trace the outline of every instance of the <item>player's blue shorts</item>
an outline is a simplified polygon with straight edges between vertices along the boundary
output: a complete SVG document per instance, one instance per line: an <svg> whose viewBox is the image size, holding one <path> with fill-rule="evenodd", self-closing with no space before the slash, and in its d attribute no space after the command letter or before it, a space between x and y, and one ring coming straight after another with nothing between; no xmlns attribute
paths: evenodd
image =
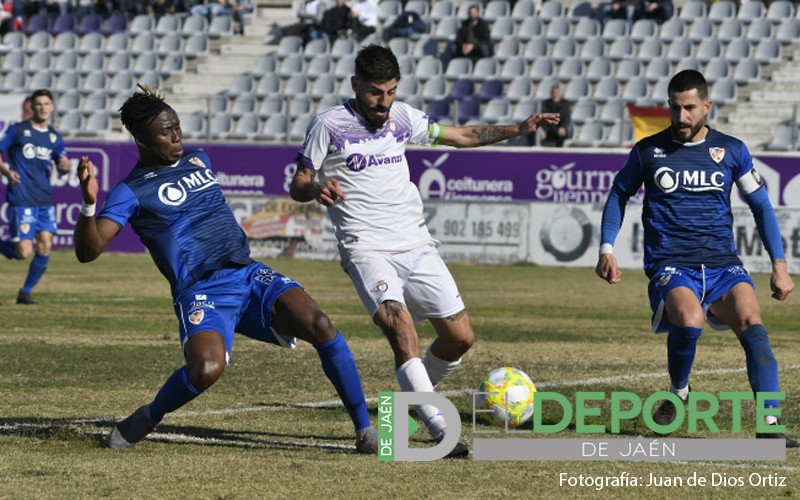
<svg viewBox="0 0 800 500"><path fill-rule="evenodd" d="M648 291L651 308L653 312L652 321L652 328L655 333L667 332L671 327L664 309L664 301L670 291L679 286L687 287L695 293L702 306L708 322L715 330L726 330L730 328L708 311L709 307L737 284L743 282L748 283L755 288L754 282L746 268L740 265L733 265L729 267L693 269L666 266L658 269L651 279L648 287Z"/></svg>
<svg viewBox="0 0 800 500"><path fill-rule="evenodd" d="M181 294L175 301L175 310L178 317L181 344L184 348L189 338L196 333L209 330L219 332L223 337L227 354L231 352L235 332L259 341L272 343L284 347L293 348L297 345L295 337L281 334L271 327L271 311L278 297L291 288L300 287L299 283L276 272L262 263L255 262L246 267L240 268L227 268L216 271L208 278L195 283Z"/></svg>
<svg viewBox="0 0 800 500"><path fill-rule="evenodd" d="M56 235L57 229L55 213L55 208L51 206L34 207L30 206L17 206L9 205L8 209L9 229L12 242L17 242L23 240L30 240L35 239L36 232L45 231Z"/></svg>

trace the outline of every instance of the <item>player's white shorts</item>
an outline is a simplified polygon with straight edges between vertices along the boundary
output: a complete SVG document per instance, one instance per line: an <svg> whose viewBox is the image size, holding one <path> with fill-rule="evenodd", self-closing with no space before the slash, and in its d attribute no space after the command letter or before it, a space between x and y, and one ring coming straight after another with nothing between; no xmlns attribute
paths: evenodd
<svg viewBox="0 0 800 500"><path fill-rule="evenodd" d="M404 252L378 252L368 251L351 253L342 264L345 271L349 274L362 301L372 318L375 314L380 304L389 300L397 301L405 304L415 322L430 318L445 318L462 311L465 307L454 279L433 244Z"/></svg>

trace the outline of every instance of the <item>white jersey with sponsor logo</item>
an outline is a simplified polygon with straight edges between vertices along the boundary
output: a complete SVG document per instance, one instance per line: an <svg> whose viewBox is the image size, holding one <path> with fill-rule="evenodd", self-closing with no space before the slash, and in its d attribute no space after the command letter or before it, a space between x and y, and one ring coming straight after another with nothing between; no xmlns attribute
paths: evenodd
<svg viewBox="0 0 800 500"><path fill-rule="evenodd" d="M349 102L319 114L310 123L304 143L298 156L299 163L316 171L319 183L332 178L338 180L347 199L327 209L341 249L349 251L366 250L393 251L405 251L433 242L423 216L423 205L418 189L410 180L409 168L405 155L406 143L425 145L435 144L442 129L423 112L400 102L394 102L388 120L378 129L370 129Z"/></svg>

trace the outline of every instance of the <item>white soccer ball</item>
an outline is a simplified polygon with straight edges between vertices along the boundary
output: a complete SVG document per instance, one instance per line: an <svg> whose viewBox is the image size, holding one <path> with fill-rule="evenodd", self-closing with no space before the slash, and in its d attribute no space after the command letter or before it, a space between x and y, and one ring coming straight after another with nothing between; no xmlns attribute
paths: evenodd
<svg viewBox="0 0 800 500"><path fill-rule="evenodd" d="M481 383L475 396L476 409L487 410L479 412L487 422L502 428L515 428L527 421L533 415L534 407L534 395L537 389L528 375L521 370L511 367L502 367L492 371Z"/></svg>

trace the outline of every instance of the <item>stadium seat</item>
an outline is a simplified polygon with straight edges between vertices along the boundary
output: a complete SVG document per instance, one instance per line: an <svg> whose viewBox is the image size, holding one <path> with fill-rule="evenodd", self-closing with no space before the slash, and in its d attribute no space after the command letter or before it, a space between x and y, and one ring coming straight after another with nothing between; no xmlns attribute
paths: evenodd
<svg viewBox="0 0 800 500"><path fill-rule="evenodd" d="M499 19L504 18L510 19L511 10L511 6L508 0L489 0L486 4L482 16L483 19L490 23L493 23Z"/></svg>
<svg viewBox="0 0 800 500"><path fill-rule="evenodd" d="M272 94L263 98L259 104L257 112L260 117L266 119L273 115L279 114L280 115L284 115L286 111L286 99L280 95Z"/></svg>
<svg viewBox="0 0 800 500"><path fill-rule="evenodd" d="M58 93L64 93L78 90L80 86L80 76L77 70L67 70L60 74L57 78L53 89Z"/></svg>
<svg viewBox="0 0 800 500"><path fill-rule="evenodd" d="M634 139L632 125L627 119L613 124L608 132L598 144L601 147L622 147L632 144Z"/></svg>
<svg viewBox="0 0 800 500"><path fill-rule="evenodd" d="M534 18L536 11L536 4L531 0L519 0L514 2L511 10L510 17L518 24L520 24L529 18Z"/></svg>
<svg viewBox="0 0 800 500"><path fill-rule="evenodd" d="M489 79L495 79L499 77L501 68L500 63L493 57L485 57L477 60L474 65L472 73L472 79L479 82Z"/></svg>
<svg viewBox="0 0 800 500"><path fill-rule="evenodd" d="M672 72L672 66L669 60L665 58L656 58L649 61L645 69L644 76L648 82L653 83L664 77L670 76Z"/></svg>
<svg viewBox="0 0 800 500"><path fill-rule="evenodd" d="M323 75L331 75L335 65L334 61L327 52L322 54L319 54L312 58L308 63L305 70L307 74L312 80Z"/></svg>
<svg viewBox="0 0 800 500"><path fill-rule="evenodd" d="M274 114L276 115L269 116L264 123L259 133L259 137L269 141L282 141L286 139L287 133L287 117L283 114Z"/></svg>
<svg viewBox="0 0 800 500"><path fill-rule="evenodd" d="M511 104L509 100L501 98L488 101L482 114L482 118L484 122L492 124L509 120L511 113Z"/></svg>
<svg viewBox="0 0 800 500"><path fill-rule="evenodd" d="M607 53L607 57L614 61L632 60L635 54L635 45L631 39L627 37L621 37L613 40L611 43Z"/></svg>
<svg viewBox="0 0 800 500"><path fill-rule="evenodd" d="M432 2L429 16L430 20L436 23L445 18L456 14L456 8L451 0L439 0Z"/></svg>
<svg viewBox="0 0 800 500"><path fill-rule="evenodd" d="M313 83L310 90L310 94L312 98L319 100L329 95L337 95L337 79L331 74L325 74L318 77Z"/></svg>
<svg viewBox="0 0 800 500"><path fill-rule="evenodd" d="M699 61L692 58L684 59L676 63L673 70L674 74L684 70L691 70L700 71L701 67Z"/></svg>
<svg viewBox="0 0 800 500"><path fill-rule="evenodd" d="M58 97L56 113L60 116L69 111L81 110L81 95L76 91L71 91L69 92L61 93Z"/></svg>
<svg viewBox="0 0 800 500"><path fill-rule="evenodd" d="M53 66L53 71L58 75L59 75L67 71L71 71L78 67L80 58L77 51L67 51L58 55Z"/></svg>
<svg viewBox="0 0 800 500"><path fill-rule="evenodd" d="M555 42L552 52L552 56L555 61L560 62L569 57L577 55L578 52L577 47L577 42L570 37L566 38L563 38Z"/></svg>
<svg viewBox="0 0 800 500"><path fill-rule="evenodd" d="M254 91L255 85L253 77L248 73L242 73L244 74L235 75L229 86L228 85L227 93L229 97L236 97L245 94L249 94Z"/></svg>
<svg viewBox="0 0 800 500"><path fill-rule="evenodd" d="M623 101L629 104L640 104L644 101L646 101L649 95L647 81L642 77L631 78L625 85L622 94Z"/></svg>
<svg viewBox="0 0 800 500"><path fill-rule="evenodd" d="M297 97L305 97L310 89L310 81L306 74L301 73L293 75L287 80L282 92L284 96L292 98Z"/></svg>
<svg viewBox="0 0 800 500"><path fill-rule="evenodd" d="M419 59L416 66L414 75L422 82L424 82L434 77L443 75L444 72L442 62L437 56L428 55Z"/></svg>
<svg viewBox="0 0 800 500"><path fill-rule="evenodd" d="M492 23L490 30L490 38L493 43L497 43L501 40L507 37L512 37L515 35L516 25L514 21L509 17L504 17L496 20Z"/></svg>
<svg viewBox="0 0 800 500"><path fill-rule="evenodd" d="M166 78L175 75L185 74L186 70L186 57L181 53L176 54L171 54L164 57L161 61L158 69L162 77Z"/></svg>
<svg viewBox="0 0 800 500"><path fill-rule="evenodd" d="M447 121L452 122L453 118L451 110L451 102L446 99L435 99L428 102L427 113L430 118L437 122Z"/></svg>
<svg viewBox="0 0 800 500"><path fill-rule="evenodd" d="M692 56L693 46L691 41L687 38L680 38L672 40L667 50L666 57L674 63L684 60L690 59Z"/></svg>
<svg viewBox="0 0 800 500"><path fill-rule="evenodd" d="M597 116L597 103L591 99L584 99L574 104L570 118L571 122L580 125L584 124L586 122L595 120Z"/></svg>
<svg viewBox="0 0 800 500"><path fill-rule="evenodd" d="M192 114L187 114L181 117L181 127L184 138L194 139L205 138L206 132L205 117L200 113L190 113Z"/></svg>
<svg viewBox="0 0 800 500"><path fill-rule="evenodd" d="M534 113L539 111L539 101L534 98L527 98L516 103L510 119L514 122L519 122L524 120Z"/></svg>
<svg viewBox="0 0 800 500"><path fill-rule="evenodd" d="M696 43L706 39L711 38L715 31L715 24L710 18L701 18L696 20L690 25L687 37L688 39Z"/></svg>
<svg viewBox="0 0 800 500"><path fill-rule="evenodd" d="M113 96L121 94L127 94L136 88L136 83L140 83L147 84L141 80L143 79L137 79L131 71L122 71L113 75L107 85L106 92Z"/></svg>
<svg viewBox="0 0 800 500"><path fill-rule="evenodd" d="M523 45L516 36L511 36L503 39L496 45L494 56L496 58L503 63L510 58L522 56Z"/></svg>
<svg viewBox="0 0 800 500"><path fill-rule="evenodd" d="M765 18L754 19L748 27L746 31L745 37L753 43L757 43L765 39L773 38L773 26L771 21Z"/></svg>
<svg viewBox="0 0 800 500"><path fill-rule="evenodd" d="M297 53L286 57L280 61L277 73L281 78L286 79L299 74L305 75L305 62L302 53Z"/></svg>
<svg viewBox="0 0 800 500"><path fill-rule="evenodd" d="M535 61L542 57L549 57L549 46L547 40L542 37L534 37L529 40L526 45L523 54L523 58L530 63Z"/></svg>
<svg viewBox="0 0 800 500"><path fill-rule="evenodd" d="M638 43L640 43L646 40L657 38L658 34L658 25L653 19L638 19L633 24L629 35L632 40Z"/></svg>
<svg viewBox="0 0 800 500"><path fill-rule="evenodd" d="M701 41L697 47L694 54L694 58L702 63L706 63L712 60L721 58L723 53L723 45L721 41L715 38L709 38Z"/></svg>
<svg viewBox="0 0 800 500"><path fill-rule="evenodd" d="M89 115L84 122L83 128L78 131L78 136L99 136L111 131L111 120L107 111L103 110L98 110Z"/></svg>
<svg viewBox="0 0 800 500"><path fill-rule="evenodd" d="M408 55L412 53L413 46L413 42L407 37L393 37L387 42L387 46L395 55L397 57Z"/></svg>
<svg viewBox="0 0 800 500"><path fill-rule="evenodd" d="M748 58L752 56L752 47L750 41L743 38L731 40L726 47L724 58L732 64L736 64L740 60Z"/></svg>
<svg viewBox="0 0 800 500"><path fill-rule="evenodd" d="M341 105L344 101L340 95L329 94L321 98L317 104L316 111L318 113L320 113L331 108Z"/></svg>
<svg viewBox="0 0 800 500"><path fill-rule="evenodd" d="M623 119L625 115L625 102L621 99L609 99L604 105L597 120L606 125L612 125Z"/></svg>
<svg viewBox="0 0 800 500"><path fill-rule="evenodd" d="M666 76L659 79L653 84L653 88L649 96L649 102L645 104L652 106L665 106L668 99L668 86L671 76Z"/></svg>
<svg viewBox="0 0 800 500"><path fill-rule="evenodd" d="M311 98L306 95L293 95L288 102L287 112L290 118L294 118L302 115L311 113L313 105Z"/></svg>
<svg viewBox="0 0 800 500"><path fill-rule="evenodd" d="M526 75L528 71L528 66L524 59L520 56L507 59L503 64L497 79L505 82L509 82L517 77Z"/></svg>
<svg viewBox="0 0 800 500"><path fill-rule="evenodd" d="M143 85L158 89L162 88L163 82L161 76L158 71L154 70L150 70L152 71L147 71L142 74L138 76L135 75L135 81L133 81L130 90L131 91L135 90L135 85L137 82Z"/></svg>
<svg viewBox="0 0 800 500"><path fill-rule="evenodd" d="M278 66L278 61L275 54L270 53L259 56L254 66L250 71L251 76L258 78L276 71Z"/></svg>
<svg viewBox="0 0 800 500"><path fill-rule="evenodd" d="M132 58L130 53L126 52L120 52L111 56L108 62L103 68L110 76L121 71L128 71L132 64Z"/></svg>
<svg viewBox="0 0 800 500"><path fill-rule="evenodd" d="M438 100L446 99L448 92L448 86L444 76L436 76L424 82L422 88L421 97L427 102Z"/></svg>
<svg viewBox="0 0 800 500"><path fill-rule="evenodd" d="M343 38L339 37L334 41L331 50L331 54L336 61L343 57L348 56L353 56L357 51L357 45L354 39L350 38Z"/></svg>
<svg viewBox="0 0 800 500"><path fill-rule="evenodd" d="M71 31L67 31L56 35L52 42L52 46L50 50L51 53L57 55L67 51L76 50L80 42L78 35Z"/></svg>
<svg viewBox="0 0 800 500"><path fill-rule="evenodd" d="M755 49L754 56L753 56L755 60L762 64L766 64L778 62L782 59L782 50L780 42L774 39L764 39L759 42Z"/></svg>
<svg viewBox="0 0 800 500"><path fill-rule="evenodd" d="M217 113L212 116L209 125L209 134L212 139L220 140L224 140L228 138L233 129L233 119L228 113Z"/></svg>
<svg viewBox="0 0 800 500"><path fill-rule="evenodd" d="M168 55L182 52L182 45L183 41L181 35L178 32L165 34L157 41L157 56L164 57Z"/></svg>
<svg viewBox="0 0 800 500"><path fill-rule="evenodd" d="M94 32L81 36L77 49L79 54L83 56L93 52L102 52L105 40L101 34Z"/></svg>
<svg viewBox="0 0 800 500"><path fill-rule="evenodd" d="M53 72L48 68L37 71L31 75L28 85L31 89L48 89L52 87L55 81L55 76Z"/></svg>
<svg viewBox="0 0 800 500"><path fill-rule="evenodd" d="M549 57L543 57L533 61L528 72L528 78L534 82L538 82L556 73L557 66L555 61Z"/></svg>
<svg viewBox="0 0 800 500"><path fill-rule="evenodd" d="M792 43L798 39L800 39L800 19L794 18L783 20L778 26L775 39L784 45Z"/></svg>
<svg viewBox="0 0 800 500"><path fill-rule="evenodd" d="M127 31L131 36L136 36L142 33L150 33L154 31L155 27L155 17L150 14L140 14L133 17L128 26Z"/></svg>
<svg viewBox="0 0 800 500"><path fill-rule="evenodd" d="M679 19L687 23L691 23L698 19L706 18L708 13L707 3L703 0L690 0L681 5L678 15Z"/></svg>
<svg viewBox="0 0 800 500"><path fill-rule="evenodd" d="M736 15L737 18L741 20L746 24L748 24L755 20L765 18L766 16L767 9L762 1L758 0L751 0L741 4Z"/></svg>
<svg viewBox="0 0 800 500"><path fill-rule="evenodd" d="M421 91L421 87L420 83L418 79L412 75L412 76L403 77L398 83L396 94L398 99L403 100L410 96L417 95Z"/></svg>
<svg viewBox="0 0 800 500"><path fill-rule="evenodd" d="M789 0L773 0L769 2L765 17L775 24L779 24L785 20L795 17L795 8L794 3Z"/></svg>
<svg viewBox="0 0 800 500"><path fill-rule="evenodd" d="M580 58L587 63L589 63L597 59L606 59L605 52L605 43L601 37L592 37L583 42L579 54Z"/></svg>
<svg viewBox="0 0 800 500"><path fill-rule="evenodd" d="M257 105L256 97L251 94L247 93L238 95L235 97L229 107L229 113L234 119L238 119L247 114L255 113Z"/></svg>
<svg viewBox="0 0 800 500"><path fill-rule="evenodd" d="M35 14L29 17L26 21L22 31L29 37L37 33L42 33L47 32L48 34L52 26L52 21L48 14Z"/></svg>
<svg viewBox="0 0 800 500"><path fill-rule="evenodd" d="M43 70L49 70L53 64L53 59L49 52L38 52L28 57L25 69L29 74L37 73ZM47 88L45 87L37 87L40 88Z"/></svg>
<svg viewBox="0 0 800 500"><path fill-rule="evenodd" d="M578 128L576 136L565 141L565 145L571 147L597 147L604 138L604 128L603 124L597 121L588 121Z"/></svg>
<svg viewBox="0 0 800 500"><path fill-rule="evenodd" d="M28 54L34 54L38 52L49 52L53 39L52 35L48 32L36 32L29 36L24 50Z"/></svg>
<svg viewBox="0 0 800 500"><path fill-rule="evenodd" d="M567 37L571 37L572 33L572 24L566 17L558 17L553 19L546 25L545 34L546 39L551 43Z"/></svg>
<svg viewBox="0 0 800 500"><path fill-rule="evenodd" d="M288 140L291 142L300 143L304 141L308 126L314 116L311 112L298 116L293 119L288 134Z"/></svg>
<svg viewBox="0 0 800 500"><path fill-rule="evenodd" d="M156 46L156 38L154 34L149 32L137 34L131 43L130 49L131 53L135 56L145 53L153 52Z"/></svg>
<svg viewBox="0 0 800 500"><path fill-rule="evenodd" d="M79 110L72 110L74 111L69 111L62 115L58 121L57 129L59 130L62 135L69 136L76 135L83 127L83 117Z"/></svg>
<svg viewBox="0 0 800 500"><path fill-rule="evenodd" d="M560 0L547 0L541 4L538 16L546 22L544 23L549 23L552 19L563 17L565 14L565 10L563 5Z"/></svg>
<svg viewBox="0 0 800 500"><path fill-rule="evenodd" d="M594 10L592 3L585 0L575 0L567 6L566 17L574 23L579 23L581 19L590 18L594 15L593 9Z"/></svg>
<svg viewBox="0 0 800 500"><path fill-rule="evenodd" d="M116 33L128 33L128 17L124 14L113 14L105 22L100 31L105 36L110 36ZM82 19L82 20L87 17L85 14ZM80 34L80 27L79 32Z"/></svg>
<svg viewBox="0 0 800 500"><path fill-rule="evenodd" d="M716 38L722 42L725 43L737 38L741 38L745 33L744 23L740 19L734 18L730 18L724 20L720 25L716 34Z"/></svg>
<svg viewBox="0 0 800 500"><path fill-rule="evenodd" d="M103 17L99 14L84 14L79 20L75 29L75 33L80 36L83 36L92 32L101 32L103 24Z"/></svg>
<svg viewBox="0 0 800 500"><path fill-rule="evenodd" d="M720 80L711 85L709 93L709 97L712 102L718 105L724 105L730 103L735 102L738 96L738 92L736 83L730 80Z"/></svg>
<svg viewBox="0 0 800 500"><path fill-rule="evenodd" d="M244 114L237 119L234 127L228 137L233 140L237 140L254 139L258 134L261 127L261 123L259 117L254 114Z"/></svg>
<svg viewBox="0 0 800 500"><path fill-rule="evenodd" d="M130 39L126 33L117 33L110 36L107 40L103 48L103 53L107 56L111 56L122 51L126 51L130 50Z"/></svg>
<svg viewBox="0 0 800 500"><path fill-rule="evenodd" d="M598 20L588 17L581 17L575 26L573 37L580 42L584 42L588 39L601 36L602 32L602 28Z"/></svg>
<svg viewBox="0 0 800 500"><path fill-rule="evenodd" d="M158 71L159 59L155 53L145 53L138 56L132 66L131 70L137 77L146 73Z"/></svg>
<svg viewBox="0 0 800 500"><path fill-rule="evenodd" d="M108 96L104 93L95 93L87 96L83 99L83 104L80 110L83 115L87 117L96 111L105 111L108 106Z"/></svg>
<svg viewBox="0 0 800 500"><path fill-rule="evenodd" d="M574 57L568 58L561 62L558 68L557 77L563 82L568 82L574 79L579 78L584 76L585 70L584 62L580 57L576 56Z"/></svg>
<svg viewBox="0 0 800 500"><path fill-rule="evenodd" d="M737 10L736 5L733 1L727 0L721 0L710 4L707 17L716 24L720 24L725 19L733 17L736 17Z"/></svg>
<svg viewBox="0 0 800 500"><path fill-rule="evenodd" d="M628 39L629 31L627 20L621 19L610 19L603 28L601 36L608 43L623 39Z"/></svg>
<svg viewBox="0 0 800 500"><path fill-rule="evenodd" d="M776 129L775 134L765 146L765 149L769 151L789 151L795 148L796 135L792 129L792 127L788 125L781 125Z"/></svg>
<svg viewBox="0 0 800 500"><path fill-rule="evenodd" d="M467 78L454 81L447 97L451 102L473 97L475 94L475 82L471 79Z"/></svg>
<svg viewBox="0 0 800 500"><path fill-rule="evenodd" d="M255 89L255 93L257 97L265 97L270 95L279 94L281 87L281 81L279 76L273 73L265 75L259 79Z"/></svg>
<svg viewBox="0 0 800 500"><path fill-rule="evenodd" d="M5 74L12 72L10 71L19 70L24 71L26 64L27 56L23 49L17 49L7 53L0 64L0 73Z"/></svg>
<svg viewBox="0 0 800 500"><path fill-rule="evenodd" d="M610 76L612 73L612 65L610 61L604 57L598 57L591 60L586 71L586 75L590 82L595 83L606 77Z"/></svg>
<svg viewBox="0 0 800 500"><path fill-rule="evenodd" d="M179 34L181 30L181 18L175 14L162 14L157 20L153 32L158 38L169 34ZM195 18L199 16L191 16Z"/></svg>
<svg viewBox="0 0 800 500"><path fill-rule="evenodd" d="M438 40L434 37L430 35L421 35L414 45L413 55L418 60L419 60L426 56L431 56L438 57Z"/></svg>
<svg viewBox="0 0 800 500"><path fill-rule="evenodd" d="M278 43L278 46L275 53L279 60L281 60L291 55L302 54L303 50L303 40L300 36L292 35L287 35L282 37Z"/></svg>
<svg viewBox="0 0 800 500"><path fill-rule="evenodd" d="M673 17L662 24L658 34L660 39L668 42L678 38L683 38L686 34L686 25L683 19Z"/></svg>
<svg viewBox="0 0 800 500"><path fill-rule="evenodd" d="M731 78L731 67L729 63L723 59L710 60L706 65L703 72L704 76L709 84L713 83L721 79ZM758 64L751 60L747 60L739 63L740 67L744 62L748 61L752 63L758 68Z"/></svg>
<svg viewBox="0 0 800 500"><path fill-rule="evenodd" d="M665 56L666 51L664 43L661 39L656 38L644 40L638 47L637 58L645 63L646 63L653 59Z"/></svg>
<svg viewBox="0 0 800 500"><path fill-rule="evenodd" d="M105 92L108 79L104 70L100 69L91 72L85 77L81 86L79 89L82 94L86 95L98 92Z"/></svg>
<svg viewBox="0 0 800 500"><path fill-rule="evenodd" d="M471 75L473 68L473 60L467 57L457 57L450 60L444 72L445 77L450 81L454 81L465 77Z"/></svg>
<svg viewBox="0 0 800 500"><path fill-rule="evenodd" d="M738 62L735 66L732 77L733 81L739 85L746 85L751 83L755 83L761 80L761 65L756 59L745 59ZM729 65L726 61L718 61L721 63L725 63L728 67Z"/></svg>
<svg viewBox="0 0 800 500"><path fill-rule="evenodd" d="M591 93L592 85L585 76L577 76L568 81L564 90L564 99L571 102L575 102L588 97Z"/></svg>
<svg viewBox="0 0 800 500"><path fill-rule="evenodd" d="M527 77L518 77L513 80L509 84L506 96L510 101L515 103L529 98L533 93L533 84L531 79Z"/></svg>
<svg viewBox="0 0 800 500"><path fill-rule="evenodd" d="M454 102L455 107L454 114L457 125L464 125L468 122L478 119L481 115L481 104L480 100L477 96L473 96L460 100Z"/></svg>
<svg viewBox="0 0 800 500"><path fill-rule="evenodd" d="M405 4L405 8L404 10L408 11L415 12L420 15L423 19L427 18L430 12L430 5L427 0L408 0Z"/></svg>
<svg viewBox="0 0 800 500"><path fill-rule="evenodd" d="M558 80L554 77L548 77L540 81L536 89L535 98L540 101L550 98L552 88L559 85Z"/></svg>
<svg viewBox="0 0 800 500"><path fill-rule="evenodd" d="M378 5L378 18L381 23L386 24L390 20L399 15L402 11L402 3L398 0L382 0Z"/></svg>
<svg viewBox="0 0 800 500"><path fill-rule="evenodd" d="M535 37L543 36L545 30L543 21L536 17L527 17L522 20L517 30L517 37L522 41L526 42ZM519 0L516 5L520 5Z"/></svg>
<svg viewBox="0 0 800 500"><path fill-rule="evenodd" d="M81 75L85 76L92 72L103 70L105 65L105 58L103 54L98 52L94 52L85 56L81 59L79 71L80 71Z"/></svg>
<svg viewBox="0 0 800 500"><path fill-rule="evenodd" d="M330 50L330 44L326 38L320 38L308 41L303 50L303 55L306 60L310 60L314 58L319 55L327 55Z"/></svg>
<svg viewBox="0 0 800 500"><path fill-rule="evenodd" d="M187 38L195 33L203 33L208 32L209 26L209 22L206 16L197 16L192 15L184 17L179 31L181 38Z"/></svg>
<svg viewBox="0 0 800 500"><path fill-rule="evenodd" d="M621 95L621 88L620 83L615 76L609 76L601 79L594 85L593 99L598 102L603 103L613 99L618 99Z"/></svg>

